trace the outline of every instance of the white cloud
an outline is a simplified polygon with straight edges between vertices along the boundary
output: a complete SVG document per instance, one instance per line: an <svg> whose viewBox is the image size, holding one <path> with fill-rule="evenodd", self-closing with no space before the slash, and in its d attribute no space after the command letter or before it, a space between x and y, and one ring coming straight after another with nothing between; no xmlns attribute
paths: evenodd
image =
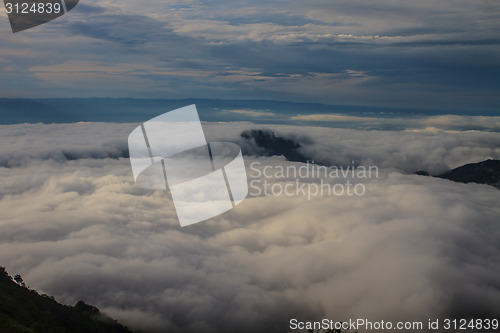
<svg viewBox="0 0 500 333"><path fill-rule="evenodd" d="M290 119L299 121L314 122L352 123L357 123L361 126L371 127L401 126L408 129L420 129L431 128L445 130L454 129L459 130L476 128L500 131L500 117L496 116L471 116L449 115L429 116L401 117L393 116L389 118L377 117L369 116L365 117L359 116L352 116L337 114L309 114L307 115L299 115L290 117Z"/></svg>
<svg viewBox="0 0 500 333"><path fill-rule="evenodd" d="M410 173L420 170L426 170L432 173L440 173L467 163L478 162L489 158L500 159L500 139L497 132L464 131L431 131L429 127L424 131L368 131L347 129L298 126L285 126L257 125L249 123L233 123L229 126L225 124L206 123L204 127L208 141L235 141L247 152L259 152L252 142L239 137L243 131L256 128L273 129L280 135L291 138L301 143L300 152L310 159L330 165L351 165L352 161L366 165L374 165ZM69 159L94 158L117 158L127 156L128 152L126 138L136 124L82 123L78 124L29 124L1 126L0 166L15 167L35 163L39 160L52 159L59 162ZM404 124L409 128L419 128L421 120L407 119ZM488 121L488 117L478 117L478 123L486 126L495 122ZM387 119L372 118L379 124ZM458 121L461 124L471 117L466 117ZM448 118L438 117L439 123ZM457 122L451 115L452 125Z"/></svg>
<svg viewBox="0 0 500 333"><path fill-rule="evenodd" d="M272 117L276 115L271 112L267 111L266 111L244 110L220 110L225 113L229 113L243 115L253 117Z"/></svg>
<svg viewBox="0 0 500 333"><path fill-rule="evenodd" d="M498 135L494 133L466 132L458 133L371 132L335 129L277 126L278 134L290 136L308 135L310 140L306 151L335 160L350 160L353 155L381 164L380 178L364 180L368 192L362 197L282 197L278 196L250 198L228 213L188 228L180 228L172 203L166 192L142 190L134 185L129 163L126 158L112 159L135 124L83 124L2 126L0 159L10 168L0 167L1 192L0 197L0 262L13 274L20 273L29 286L71 304L81 299L96 305L126 324L160 332L196 332L254 331L285 332L290 318L305 320L328 318L343 320L360 317L375 320L419 320L456 314L498 315L500 296L497 277L500 270L498 228L500 191L487 185L459 184L445 180L393 172L390 168L410 168L412 158L428 167L434 163L445 165L498 151ZM237 140L240 132L256 124L205 124L208 138ZM288 165L281 157L247 158L247 162L259 161L266 165ZM63 151L72 152L77 160L64 160Z"/></svg>

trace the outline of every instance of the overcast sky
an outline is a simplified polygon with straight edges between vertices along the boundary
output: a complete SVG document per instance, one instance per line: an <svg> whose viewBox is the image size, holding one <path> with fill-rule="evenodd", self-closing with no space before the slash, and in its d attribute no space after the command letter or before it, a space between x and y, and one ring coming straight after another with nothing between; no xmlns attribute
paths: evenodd
<svg viewBox="0 0 500 333"><path fill-rule="evenodd" d="M500 3L496 0L467 1L463 0L380 1L358 0L323 1L314 0L265 1L261 0L241 1L110 1L82 0L72 11L54 21L26 31L13 34L4 10L0 15L0 97L103 97L268 99L335 104L396 106L415 108L486 110L498 109L500 98Z"/></svg>

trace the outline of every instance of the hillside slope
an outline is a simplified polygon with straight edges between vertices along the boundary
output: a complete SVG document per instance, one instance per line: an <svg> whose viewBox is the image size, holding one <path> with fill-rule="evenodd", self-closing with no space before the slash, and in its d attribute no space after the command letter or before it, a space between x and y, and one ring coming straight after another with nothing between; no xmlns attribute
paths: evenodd
<svg viewBox="0 0 500 333"><path fill-rule="evenodd" d="M475 183L492 185L500 189L500 160L488 160L476 163L472 163L464 165L437 176L437 177L463 183Z"/></svg>
<svg viewBox="0 0 500 333"><path fill-rule="evenodd" d="M0 333L132 333L129 329L119 324L115 321L101 313L96 307L88 305L81 301L77 303L74 307L62 305L55 301L53 298L46 295L39 295L36 291L28 289L24 284L18 275L14 279L6 272L4 267L0 267Z"/></svg>

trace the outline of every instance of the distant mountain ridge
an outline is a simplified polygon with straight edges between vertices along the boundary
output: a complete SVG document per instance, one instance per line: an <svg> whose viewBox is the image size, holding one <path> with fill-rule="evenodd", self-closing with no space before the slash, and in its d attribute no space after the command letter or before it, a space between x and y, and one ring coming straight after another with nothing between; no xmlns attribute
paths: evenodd
<svg viewBox="0 0 500 333"><path fill-rule="evenodd" d="M487 159L488 160L476 163L472 163L464 165L437 176L437 177L463 183L471 183L488 184L500 189L500 160Z"/></svg>
<svg viewBox="0 0 500 333"><path fill-rule="evenodd" d="M463 183L474 183L491 185L500 190L500 160L489 159L484 161L476 163L471 163L461 166L439 175L435 176L435 177ZM428 172L421 170L416 172L417 175L429 176Z"/></svg>
<svg viewBox="0 0 500 333"><path fill-rule="evenodd" d="M19 275L13 278L6 272L4 267L0 267L0 333L132 333L129 329L103 314L95 307L80 301L73 307L60 304L51 297L46 295L40 295L35 291L27 288Z"/></svg>
<svg viewBox="0 0 500 333"><path fill-rule="evenodd" d="M271 100L219 99L188 98L184 99L150 99L128 98L36 98L32 99L20 98L0 98L0 124L35 123L111 122L126 123L141 122L171 110L196 103L201 121L250 121L256 123L277 124L292 123L288 116L314 114L347 114L351 116L366 116L391 117L395 115L442 115L446 114L495 116L499 114L495 111L477 113L477 110L463 111L417 109L394 107L343 105L332 105L317 103L292 102ZM258 113L249 116L237 111L258 111Z"/></svg>

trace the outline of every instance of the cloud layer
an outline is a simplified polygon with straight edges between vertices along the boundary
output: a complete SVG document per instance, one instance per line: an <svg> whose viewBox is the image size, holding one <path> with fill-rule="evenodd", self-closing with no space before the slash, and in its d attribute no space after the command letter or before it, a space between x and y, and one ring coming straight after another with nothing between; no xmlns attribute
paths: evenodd
<svg viewBox="0 0 500 333"><path fill-rule="evenodd" d="M249 198L233 210L206 222L180 229L173 205L166 192L143 190L134 185L128 159L119 157L126 137L135 124L84 124L44 125L2 125L0 212L0 263L13 273L21 273L28 285L68 303L84 299L132 327L157 332L226 332L238 330L244 332L285 332L292 317L300 320L366 318L373 320L415 320L451 316L497 316L500 303L500 262L498 189L484 185L455 183L445 180L406 174L416 167L439 168L489 156L498 158L498 134L471 132L458 133L372 132L279 126L273 129L279 134L303 142L305 152L335 161L348 161L355 156L364 164L374 163L380 166L380 178L363 180L367 190L362 197L337 196L333 197L275 196ZM206 124L208 140L229 139L248 145L238 135L251 124ZM302 165L276 157L247 157L247 163L258 161L263 165ZM63 151L69 151L79 158L65 159ZM285 181L271 178L273 183Z"/></svg>

